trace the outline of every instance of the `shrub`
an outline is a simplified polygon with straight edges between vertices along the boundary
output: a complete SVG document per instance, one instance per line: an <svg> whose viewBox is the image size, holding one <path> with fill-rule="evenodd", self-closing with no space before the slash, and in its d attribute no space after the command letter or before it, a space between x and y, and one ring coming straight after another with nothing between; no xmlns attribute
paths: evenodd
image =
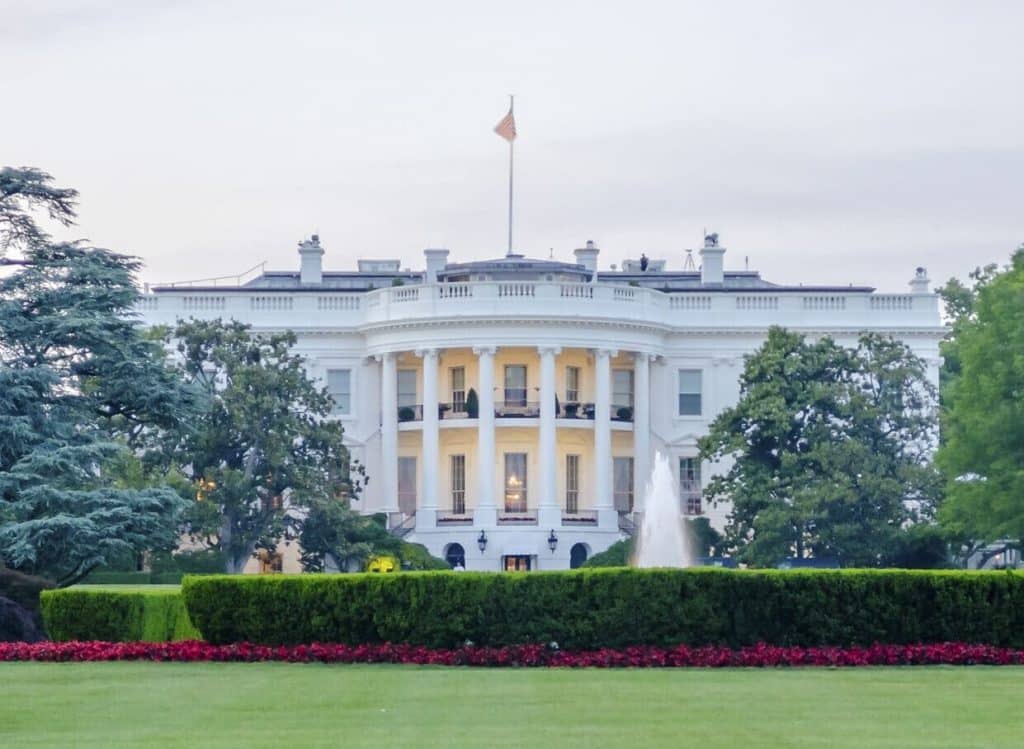
<svg viewBox="0 0 1024 749"><path fill-rule="evenodd" d="M479 403L478 396L474 388L470 388L467 394L465 406L468 418L475 419L479 417Z"/></svg>
<svg viewBox="0 0 1024 749"><path fill-rule="evenodd" d="M246 641L270 645L318 642L363 643L391 642L432 647L453 647L468 641L492 647L553 641L571 649L619 648L634 645L721 645L740 647L760 642L783 646L896 644L959 641L1007 647L1024 647L1024 574L881 570L735 571L699 567L688 570L587 569L556 573L508 574L433 572L385 575L225 576L186 577L183 587L188 612L205 639L215 644Z"/></svg>
<svg viewBox="0 0 1024 749"><path fill-rule="evenodd" d="M70 588L59 590L45 591L41 598L42 615L49 636L54 640L100 640L116 642L142 641L159 642L178 640L199 639L199 632L192 626L179 590L128 590Z"/></svg>

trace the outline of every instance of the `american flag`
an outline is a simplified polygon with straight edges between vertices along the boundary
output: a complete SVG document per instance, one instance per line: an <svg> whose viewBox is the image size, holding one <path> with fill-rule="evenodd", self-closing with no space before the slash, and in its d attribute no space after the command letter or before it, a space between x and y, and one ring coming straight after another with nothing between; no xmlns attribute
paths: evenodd
<svg viewBox="0 0 1024 749"><path fill-rule="evenodd" d="M509 112L504 116L494 128L494 132L509 142L513 142L516 137L516 127L512 108Z"/></svg>

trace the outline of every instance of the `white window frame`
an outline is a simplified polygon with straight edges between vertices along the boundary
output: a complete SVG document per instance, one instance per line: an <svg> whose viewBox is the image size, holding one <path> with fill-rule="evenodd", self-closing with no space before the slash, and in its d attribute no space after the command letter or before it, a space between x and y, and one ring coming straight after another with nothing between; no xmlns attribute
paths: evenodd
<svg viewBox="0 0 1024 749"><path fill-rule="evenodd" d="M565 490L565 509L568 514L574 514L579 512L579 475L580 455L576 454L567 454L565 462L566 471L565 474L566 479Z"/></svg>
<svg viewBox="0 0 1024 749"><path fill-rule="evenodd" d="M618 408L633 408L635 396L635 374L633 368L613 368L612 373L612 406ZM628 381L628 392L617 388L617 379L624 376Z"/></svg>
<svg viewBox="0 0 1024 749"><path fill-rule="evenodd" d="M466 458L465 454L454 454L450 456L450 479L452 506L452 513L461 515L466 513Z"/></svg>
<svg viewBox="0 0 1024 749"><path fill-rule="evenodd" d="M328 392L334 401L332 408L332 415L346 416L351 414L353 372L351 368L345 367L331 367L326 370L326 380ZM336 375L344 375L345 385L345 390L333 388L336 383L332 378Z"/></svg>
<svg viewBox="0 0 1024 749"><path fill-rule="evenodd" d="M680 493L684 514L693 516L703 514L702 494L702 478L701 474L702 468L700 459L696 456L679 456L679 473Z"/></svg>
<svg viewBox="0 0 1024 749"><path fill-rule="evenodd" d="M569 365L565 369L565 398L566 402L578 403L581 399L580 395L581 385L581 367Z"/></svg>
<svg viewBox="0 0 1024 749"><path fill-rule="evenodd" d="M679 368L677 374L677 416L686 417L698 417L702 416L704 411L703 392L704 377L702 369L688 368ZM684 390L683 379L685 375L692 375L697 374L698 388L696 391L690 390ZM688 410L684 411L683 402L684 396L692 398L696 395L697 401L697 408L695 412Z"/></svg>
<svg viewBox="0 0 1024 749"><path fill-rule="evenodd" d="M397 404L399 408L406 407L414 407L418 405L417 369L401 368L397 370L396 380L397 398ZM407 384L410 379L413 386L411 392L407 389L403 391L403 379L405 379Z"/></svg>
<svg viewBox="0 0 1024 749"><path fill-rule="evenodd" d="M457 412L465 412L466 408L466 377L465 366L449 367L449 380L452 404L452 411ZM456 373L459 373L461 377L461 388L456 388Z"/></svg>

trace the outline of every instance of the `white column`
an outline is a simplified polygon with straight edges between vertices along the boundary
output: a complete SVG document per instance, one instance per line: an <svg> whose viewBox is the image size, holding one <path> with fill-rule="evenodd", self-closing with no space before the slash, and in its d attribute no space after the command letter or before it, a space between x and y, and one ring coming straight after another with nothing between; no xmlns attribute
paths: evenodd
<svg viewBox="0 0 1024 749"><path fill-rule="evenodd" d="M421 470L423 489L421 508L428 512L421 518L418 512L417 527L421 526L420 520L429 525L432 519L427 514L436 512L438 505L438 478L440 474L439 455L438 367L438 354L436 349L427 349L416 352L422 358L423 376L422 462Z"/></svg>
<svg viewBox="0 0 1024 749"><path fill-rule="evenodd" d="M599 525L606 527L613 522L617 524L613 501L611 439L611 373L610 362L613 351L599 349L595 351L595 397L594 444L595 505L599 513Z"/></svg>
<svg viewBox="0 0 1024 749"><path fill-rule="evenodd" d="M555 410L556 386L555 359L561 351L560 347L543 346L538 348L540 356L540 414L539 437L540 498L539 506L540 514L544 516L539 518L541 525L560 524L561 518L557 493L557 465L556 414Z"/></svg>
<svg viewBox="0 0 1024 749"><path fill-rule="evenodd" d="M496 485L494 469L495 461L494 374L494 355L497 348L491 347L476 347L472 350L478 357L478 400L479 404L478 425L478 453L476 510L474 522L478 526L491 527L496 526L496 508L495 499Z"/></svg>
<svg viewBox="0 0 1024 749"><path fill-rule="evenodd" d="M633 419L634 457L634 510L640 512L644 510L646 487L650 477L650 355L638 351L634 356L634 415Z"/></svg>
<svg viewBox="0 0 1024 749"><path fill-rule="evenodd" d="M390 513L398 511L397 486L398 447L397 396L397 362L395 353L385 353L380 358L382 366L381 377L381 435L382 457L381 467L382 509Z"/></svg>

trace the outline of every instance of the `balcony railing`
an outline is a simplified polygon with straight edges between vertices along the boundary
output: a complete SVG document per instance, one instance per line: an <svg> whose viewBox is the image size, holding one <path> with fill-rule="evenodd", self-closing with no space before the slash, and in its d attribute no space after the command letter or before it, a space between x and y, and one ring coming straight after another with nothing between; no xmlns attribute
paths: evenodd
<svg viewBox="0 0 1024 749"><path fill-rule="evenodd" d="M563 511L562 516L562 520L563 524L589 525L595 525L598 521L598 514L596 510L578 510L573 512Z"/></svg>
<svg viewBox="0 0 1024 749"><path fill-rule="evenodd" d="M530 510L526 510L514 511L500 510L497 519L499 525L537 525L538 521L537 509Z"/></svg>
<svg viewBox="0 0 1024 749"><path fill-rule="evenodd" d="M447 511L442 511L438 510L436 516L436 521L438 524L451 525L470 525L474 522L472 513Z"/></svg>
<svg viewBox="0 0 1024 749"><path fill-rule="evenodd" d="M414 404L412 405L399 406L397 410L397 417L399 422L423 421L423 408L422 404Z"/></svg>
<svg viewBox="0 0 1024 749"><path fill-rule="evenodd" d="M539 402L529 401L516 401L510 402L506 402L495 405L495 416L499 418L538 418L540 415L540 406Z"/></svg>

